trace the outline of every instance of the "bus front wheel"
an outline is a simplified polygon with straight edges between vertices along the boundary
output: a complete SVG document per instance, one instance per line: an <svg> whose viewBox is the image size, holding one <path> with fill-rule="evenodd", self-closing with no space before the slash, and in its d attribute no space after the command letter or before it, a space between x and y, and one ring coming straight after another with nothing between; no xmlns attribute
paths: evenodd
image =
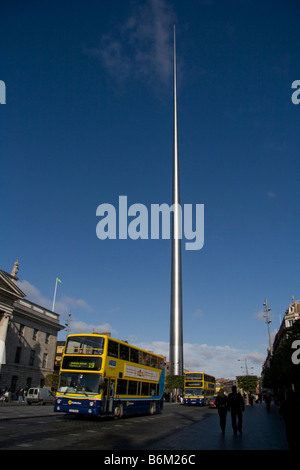
<svg viewBox="0 0 300 470"><path fill-rule="evenodd" d="M117 403L117 404L114 410L114 418L119 419L117 418L121 418L123 414L123 410L122 405L121 403Z"/></svg>
<svg viewBox="0 0 300 470"><path fill-rule="evenodd" d="M150 404L150 408L149 412L151 416L152 415L154 414L156 410L156 406L155 402L153 402Z"/></svg>

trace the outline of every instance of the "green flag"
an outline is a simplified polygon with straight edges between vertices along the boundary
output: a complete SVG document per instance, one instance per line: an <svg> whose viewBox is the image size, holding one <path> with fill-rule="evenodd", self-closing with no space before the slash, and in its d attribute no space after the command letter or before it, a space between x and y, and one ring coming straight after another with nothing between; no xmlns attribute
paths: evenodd
<svg viewBox="0 0 300 470"><path fill-rule="evenodd" d="M56 278L57 282L61 283L62 285L62 281L58 278Z"/></svg>

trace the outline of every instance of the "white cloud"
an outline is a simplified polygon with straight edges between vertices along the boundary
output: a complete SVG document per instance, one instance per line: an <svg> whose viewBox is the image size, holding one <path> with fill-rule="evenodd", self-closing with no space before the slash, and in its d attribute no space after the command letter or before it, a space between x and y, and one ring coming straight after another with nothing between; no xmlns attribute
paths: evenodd
<svg viewBox="0 0 300 470"><path fill-rule="evenodd" d="M110 332L112 336L117 336L118 334L117 330L114 329L109 323L99 324L89 324L85 322L81 321L73 321L71 324L71 329L70 333L74 334L79 333L90 333L95 332L99 333Z"/></svg>
<svg viewBox="0 0 300 470"><path fill-rule="evenodd" d="M28 281L24 280L22 281L18 281L18 287L25 293L28 300L41 306L51 310L52 306L52 302L48 299L42 295L38 288L28 282Z"/></svg>
<svg viewBox="0 0 300 470"><path fill-rule="evenodd" d="M151 351L156 354L162 355L168 358L169 354L169 344L166 342L162 341L142 342L138 342L134 341L131 343L138 347L146 350Z"/></svg>
<svg viewBox="0 0 300 470"><path fill-rule="evenodd" d="M175 17L173 10L164 0L150 0L143 5L137 4L133 5L132 12L127 20L115 33L106 34L102 36L99 48L84 48L84 52L99 59L107 71L115 78L119 80L125 80L129 78L142 79L148 82L154 83L158 80L163 83L169 82L170 77L172 70L172 34Z"/></svg>
<svg viewBox="0 0 300 470"><path fill-rule="evenodd" d="M50 310L52 310L53 299L51 300L44 296L42 294L38 288L27 281L23 280L18 282L18 287L25 293L28 300ZM71 308L84 310L88 311L92 311L92 309L84 299L77 299L64 295L61 297L57 296L57 299L55 303L55 312L60 314L64 314L68 313Z"/></svg>
<svg viewBox="0 0 300 470"><path fill-rule="evenodd" d="M222 377L231 379L236 377L236 375L243 375L246 373L244 360L247 359L247 364L249 372L259 376L261 373L262 365L265 359L266 355L260 353L256 351L246 351L231 347L228 345L210 345L206 344L184 343L184 368L193 371L202 371L212 375L218 378ZM169 355L169 344L166 342L157 342L144 342L140 343L134 342L135 345L141 348L152 351L157 354L165 355L168 361Z"/></svg>
<svg viewBox="0 0 300 470"><path fill-rule="evenodd" d="M87 323L83 321L76 321L73 314L73 310L77 310L80 312L80 316L84 316L84 312L94 311L84 299L77 299L63 294L60 298L58 295L55 305L55 312L66 317L71 309L71 318L69 334L100 332L98 333L111 332L112 336L117 336L118 332L108 323ZM38 288L31 284L27 280L17 282L19 287L26 294L26 298L30 301L48 309L52 311L52 306L53 300L51 300L42 295ZM59 337L65 335L65 332L60 332ZM64 320L61 319L60 323L64 324Z"/></svg>

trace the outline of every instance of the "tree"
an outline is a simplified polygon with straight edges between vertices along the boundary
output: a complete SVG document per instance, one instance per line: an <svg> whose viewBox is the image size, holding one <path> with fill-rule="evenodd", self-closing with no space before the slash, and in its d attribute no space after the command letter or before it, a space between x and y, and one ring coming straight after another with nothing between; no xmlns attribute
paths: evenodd
<svg viewBox="0 0 300 470"><path fill-rule="evenodd" d="M177 403L177 400L178 390L183 390L184 388L184 376L180 376L170 375L166 377L165 386L166 389L174 390L175 392L175 399Z"/></svg>
<svg viewBox="0 0 300 470"><path fill-rule="evenodd" d="M170 375L166 377L166 388L173 389L183 389L184 387L184 376L180 376Z"/></svg>
<svg viewBox="0 0 300 470"><path fill-rule="evenodd" d="M48 374L45 378L45 385L46 387L50 387L51 389L56 391L58 387L59 372L55 372L52 374Z"/></svg>
<svg viewBox="0 0 300 470"><path fill-rule="evenodd" d="M257 376L250 375L247 375L243 376L238 376L237 379L237 383L239 388L246 392L255 392L256 388L257 388L258 380Z"/></svg>

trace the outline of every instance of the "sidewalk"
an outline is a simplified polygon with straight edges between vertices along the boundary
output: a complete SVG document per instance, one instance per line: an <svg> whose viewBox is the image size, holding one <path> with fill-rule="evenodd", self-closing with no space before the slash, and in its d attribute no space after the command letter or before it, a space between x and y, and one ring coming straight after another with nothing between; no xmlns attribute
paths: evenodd
<svg viewBox="0 0 300 470"><path fill-rule="evenodd" d="M47 405L33 404L30 406L23 402L19 403L18 401L12 401L9 403L0 403L0 421L15 419L22 419L30 417L35 417L39 416L39 417L52 415L56 414L53 410L53 405Z"/></svg>
<svg viewBox="0 0 300 470"><path fill-rule="evenodd" d="M226 430L224 436L220 430L218 412L207 418L162 440L147 448L147 450L235 450L288 450L287 442L285 434L285 424L279 413L278 409L273 405L268 413L264 403L251 406L246 406L243 415L243 434L234 435L231 425L231 415L227 412Z"/></svg>

